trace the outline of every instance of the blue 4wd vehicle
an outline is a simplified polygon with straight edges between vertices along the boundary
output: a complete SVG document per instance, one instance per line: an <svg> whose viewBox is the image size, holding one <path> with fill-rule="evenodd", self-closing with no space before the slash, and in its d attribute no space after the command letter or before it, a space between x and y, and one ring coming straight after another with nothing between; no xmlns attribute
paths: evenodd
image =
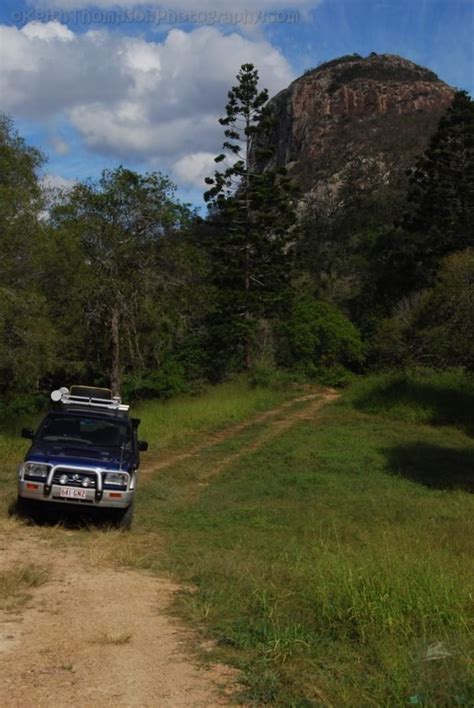
<svg viewBox="0 0 474 708"><path fill-rule="evenodd" d="M66 387L50 394L56 405L48 412L37 430L23 429L22 436L33 441L18 471L18 509L22 514L39 515L53 504L83 509L103 510L118 528L129 529L132 523L134 502L141 453L149 448L147 443L138 441L137 434L140 421L129 417L129 406L125 405L107 389L79 386L73 386L70 392Z"/></svg>

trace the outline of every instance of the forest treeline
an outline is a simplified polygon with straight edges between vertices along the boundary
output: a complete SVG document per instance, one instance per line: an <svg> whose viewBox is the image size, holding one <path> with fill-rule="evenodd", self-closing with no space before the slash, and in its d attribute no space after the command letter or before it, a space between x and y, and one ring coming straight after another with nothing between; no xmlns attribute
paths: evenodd
<svg viewBox="0 0 474 708"><path fill-rule="evenodd" d="M21 138L7 115L0 118L0 393L2 410L23 410L34 405L35 398L55 386L76 382L110 385L128 397L167 396L196 390L244 370L251 371L255 381L273 379L311 379L337 384L368 369L418 366L474 368L474 242L472 217L474 205L474 104L465 92L458 92L425 151L412 167L405 202L394 205L380 189L360 191L352 187L314 203L300 195L283 168L258 171L260 138L271 125L267 91L258 88L258 74L252 65L242 65L221 122L224 132L223 152L216 157L216 173L208 179L208 214L205 219L177 199L175 185L159 172L140 174L122 167L104 171L100 179L84 181L65 191L46 189L40 177L45 157Z"/></svg>

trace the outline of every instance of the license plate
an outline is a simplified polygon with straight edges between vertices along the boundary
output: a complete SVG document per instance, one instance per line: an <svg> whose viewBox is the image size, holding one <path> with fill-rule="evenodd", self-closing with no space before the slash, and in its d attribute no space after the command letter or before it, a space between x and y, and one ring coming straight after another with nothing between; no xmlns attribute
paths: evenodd
<svg viewBox="0 0 474 708"><path fill-rule="evenodd" d="M80 499L87 499L87 494L86 490L82 489L73 488L69 488L61 488L60 492L60 496L65 498Z"/></svg>

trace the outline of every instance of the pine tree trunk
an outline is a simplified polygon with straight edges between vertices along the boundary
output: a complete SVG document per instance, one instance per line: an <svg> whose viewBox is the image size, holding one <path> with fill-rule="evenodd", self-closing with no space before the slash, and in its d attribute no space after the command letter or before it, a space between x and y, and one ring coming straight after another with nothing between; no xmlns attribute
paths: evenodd
<svg viewBox="0 0 474 708"><path fill-rule="evenodd" d="M121 380L120 340L120 312L118 307L114 306L111 313L111 332L112 354L110 382L111 389L114 396L120 396Z"/></svg>
<svg viewBox="0 0 474 708"><path fill-rule="evenodd" d="M249 310L249 297L251 285L250 272L250 176L250 161L251 143L249 135L249 130L251 126L251 115L250 108L248 106L245 118L246 122L246 128L245 132L246 138L245 151L246 149L245 166L245 198L246 202L245 211L245 238L246 244L245 267L245 290L246 308L247 330L245 337L244 349L245 353L245 367L248 372L252 366L252 339L250 333L250 328L251 314Z"/></svg>
<svg viewBox="0 0 474 708"><path fill-rule="evenodd" d="M246 298L246 309L245 318L247 321L247 331L245 334L244 350L245 354L245 368L248 372L252 367L252 340L250 332L250 327L251 315L249 309L249 296L251 284L250 278L249 247L247 244L246 257L245 288Z"/></svg>

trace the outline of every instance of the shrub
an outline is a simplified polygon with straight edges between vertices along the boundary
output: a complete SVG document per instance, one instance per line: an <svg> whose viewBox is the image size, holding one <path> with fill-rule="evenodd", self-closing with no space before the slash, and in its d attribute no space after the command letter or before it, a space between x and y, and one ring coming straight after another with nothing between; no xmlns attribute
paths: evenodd
<svg viewBox="0 0 474 708"><path fill-rule="evenodd" d="M122 386L122 394L125 399L130 400L153 398L170 398L176 395L192 392L192 385L187 381L183 367L173 359L165 360L160 369L154 371L138 370L124 376L124 380Z"/></svg>
<svg viewBox="0 0 474 708"><path fill-rule="evenodd" d="M474 249L471 248L451 255L443 260L438 276L438 282L433 288L414 294L400 302L393 316L383 322L376 337L374 348L380 363L391 366L411 366L420 364L440 368L462 366L469 370L474 370Z"/></svg>
<svg viewBox="0 0 474 708"><path fill-rule="evenodd" d="M336 379L341 383L351 370L359 370L364 362L365 348L358 330L338 308L330 304L306 296L293 304L288 321L285 326L282 358L286 366L329 383L329 379Z"/></svg>
<svg viewBox="0 0 474 708"><path fill-rule="evenodd" d="M308 381L308 377L307 373L303 371L300 372L295 368L291 372L264 365L257 365L251 371L249 377L249 384L251 388L264 388L276 390L283 389L292 384L303 384Z"/></svg>

